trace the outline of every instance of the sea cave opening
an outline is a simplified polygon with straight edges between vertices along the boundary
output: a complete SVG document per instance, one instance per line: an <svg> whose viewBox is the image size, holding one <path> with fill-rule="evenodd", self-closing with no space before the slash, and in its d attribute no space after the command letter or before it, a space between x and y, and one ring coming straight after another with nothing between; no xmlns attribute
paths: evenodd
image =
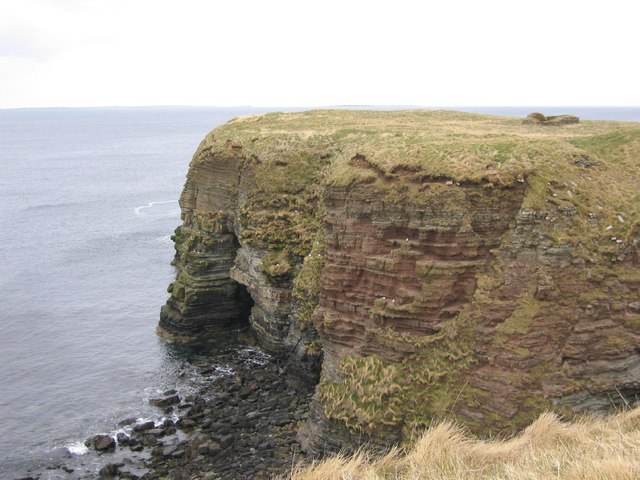
<svg viewBox="0 0 640 480"><path fill-rule="evenodd" d="M237 315L236 319L232 324L240 329L248 328L249 324L249 319L255 303L246 286L238 282L234 282L236 287L235 304L237 308Z"/></svg>

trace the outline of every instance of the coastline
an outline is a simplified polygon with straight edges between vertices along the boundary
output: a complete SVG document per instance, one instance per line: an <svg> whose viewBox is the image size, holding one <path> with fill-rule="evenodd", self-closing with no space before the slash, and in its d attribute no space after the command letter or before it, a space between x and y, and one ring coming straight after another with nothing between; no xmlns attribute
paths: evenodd
<svg viewBox="0 0 640 480"><path fill-rule="evenodd" d="M83 456L77 456L67 457L66 449L62 447L52 450L48 450L46 454L50 457L48 465L52 466L58 463L61 465L68 465L68 468L74 468L73 474L64 471L60 469L55 474L56 475L60 474L62 476L50 476L54 475L55 470L47 470L47 476L36 477L44 479L47 478L95 478L93 477L80 477L80 469L74 467L83 463L91 463L90 457L95 457L99 456L93 453L89 453ZM120 451L118 446L115 451L116 452L105 454L99 455L101 461L108 459L109 454L110 456L115 459ZM144 207L148 202L147 198L139 203L135 203L132 205L143 205L141 212L145 212ZM564 108L561 110L570 112L576 110L570 108ZM126 454L131 450L127 448L120 450ZM178 409L177 407L173 407L180 413L183 413L185 409ZM162 416L159 416L155 419L158 424L162 418ZM548 109L541 108L547 113L554 113ZM130 321L131 314L129 310L126 315ZM14 443L18 445L20 444L20 441L14 439ZM189 394L182 394L181 398L184 399ZM134 209L127 207L130 214ZM38 421L39 420L35 419L33 425L37 425ZM47 311L49 317L51 309L48 307ZM112 432L115 436L117 433L117 429ZM144 450L150 453L152 449L146 449ZM100 309L94 306L94 310L98 311ZM122 243L121 240L117 240L119 245ZM74 445L79 445L83 442L78 442ZM40 471L38 466L34 471ZM499 112L502 114L508 114L505 112ZM46 469L43 465L42 469L46 471ZM69 404L68 398L65 403ZM97 475L97 473L93 473L90 475ZM126 433L127 429L123 427L123 428ZM174 200L169 200L169 202L174 202ZM137 214L136 218L141 216ZM169 198L167 197L158 197L161 198ZM580 114L581 118L584 115ZM585 116L584 119L589 118ZM145 273L147 269L145 266ZM532 110L530 107L528 110ZM147 220L146 216L144 220ZM132 327L128 327L129 330ZM216 359L212 359L213 362ZM191 371L188 368L187 371ZM162 412L159 409L158 412ZM111 325L110 329L113 328ZM114 424L113 423L115 429L115 422ZM184 374L187 376L189 374Z"/></svg>
<svg viewBox="0 0 640 480"><path fill-rule="evenodd" d="M22 480L85 479L100 478L152 479L167 477L174 479L233 479L237 478L264 479L289 472L293 463L304 457L296 438L298 423L307 419L309 401L313 391L312 382L300 377L284 362L283 357L270 355L238 338L210 357L201 355L184 365L179 375L181 382L157 397L149 399L149 403L157 407L157 418L125 418L107 434L96 432L85 441L66 447L67 452L59 451L58 455L15 478Z"/></svg>

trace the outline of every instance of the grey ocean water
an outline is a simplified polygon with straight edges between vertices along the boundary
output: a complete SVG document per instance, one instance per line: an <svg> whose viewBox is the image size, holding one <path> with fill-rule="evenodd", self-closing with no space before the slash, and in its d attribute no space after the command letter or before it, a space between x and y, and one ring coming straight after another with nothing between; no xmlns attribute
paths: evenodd
<svg viewBox="0 0 640 480"><path fill-rule="evenodd" d="M8 478L94 433L112 430L119 419L153 414L145 399L174 382L172 376L181 357L154 336L160 308L166 299L166 287L173 278L171 233L180 221L177 202L190 159L201 139L210 129L237 115L258 112L249 108L154 108L0 110L0 478ZM522 116L536 109L547 114L572 113L584 118L640 121L640 108L518 108L458 108L483 113Z"/></svg>
<svg viewBox="0 0 640 480"><path fill-rule="evenodd" d="M83 440L91 432L109 431L122 417L147 414L145 397L171 381L172 363L179 361L154 335L160 307L166 300L166 288L175 273L169 263L174 253L170 236L180 221L178 200L190 159L201 139L213 127L249 109L177 108L141 108L133 109L70 109L0 110L0 334L0 478L5 478L46 455L55 455L57 448Z"/></svg>

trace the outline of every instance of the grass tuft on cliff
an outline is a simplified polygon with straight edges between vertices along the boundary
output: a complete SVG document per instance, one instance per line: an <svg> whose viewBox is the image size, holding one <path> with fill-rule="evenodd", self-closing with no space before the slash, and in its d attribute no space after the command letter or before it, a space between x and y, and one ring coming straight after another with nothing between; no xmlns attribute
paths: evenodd
<svg viewBox="0 0 640 480"><path fill-rule="evenodd" d="M450 422L443 422L429 429L405 452L395 449L380 458L361 451L352 456L340 455L309 466L297 466L290 475L293 480L322 480L345 479L374 480L384 479L439 480L547 480L551 479L568 480L631 480L640 478L640 407L604 418L583 417L570 423L564 423L553 414L545 413L519 434L511 439L480 440L470 436L461 428Z"/></svg>

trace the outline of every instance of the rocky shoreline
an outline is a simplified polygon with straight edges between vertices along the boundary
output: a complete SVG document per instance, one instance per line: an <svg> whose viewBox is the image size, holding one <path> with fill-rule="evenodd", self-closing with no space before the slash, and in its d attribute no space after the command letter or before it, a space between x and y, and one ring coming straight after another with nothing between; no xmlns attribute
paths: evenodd
<svg viewBox="0 0 640 480"><path fill-rule="evenodd" d="M153 420L130 418L122 420L117 431L90 437L84 442L89 451L82 455L70 455L59 458L38 472L32 472L21 480L84 479L157 479L168 478L176 480L217 479L267 479L283 474L304 457L296 437L297 428L307 417L313 383L294 372L281 357L272 356L244 343L226 348L214 357L187 362L178 375L180 380L175 387L148 401L158 407L159 417Z"/></svg>

